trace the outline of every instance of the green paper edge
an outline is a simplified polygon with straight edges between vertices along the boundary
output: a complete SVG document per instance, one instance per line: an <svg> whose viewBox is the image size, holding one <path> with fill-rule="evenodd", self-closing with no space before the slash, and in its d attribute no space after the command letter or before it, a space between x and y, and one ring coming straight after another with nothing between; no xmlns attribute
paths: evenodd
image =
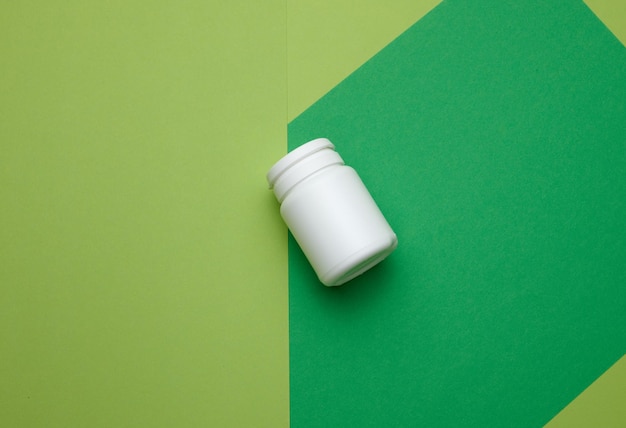
<svg viewBox="0 0 626 428"><path fill-rule="evenodd" d="M584 0L585 3L618 39L626 46L626 2L619 0Z"/></svg>
<svg viewBox="0 0 626 428"><path fill-rule="evenodd" d="M626 385L626 357L625 355L612 366L548 423L545 428L602 426L607 428L623 426L626 421L626 409L623 404L624 389Z"/></svg>
<svg viewBox="0 0 626 428"><path fill-rule="evenodd" d="M366 0L358 3L358 7L352 2L345 0L301 1L287 0L288 102L288 121L291 121L399 35L436 6L442 0L395 0L384 5L374 0Z"/></svg>
<svg viewBox="0 0 626 428"><path fill-rule="evenodd" d="M607 27L623 45L626 39L626 10L621 2L617 0L585 0L586 4ZM603 421L622 421L623 417L613 402L617 397L611 394L618 390L615 388L604 388L602 392L609 403L608 407L604 407L605 412L604 417L599 419ZM571 422L570 414L575 413L583 416L586 411L592 412L589 406L579 404L580 397L571 404L567 406L563 412L567 413L567 418L559 418L560 414L552 421L547 425L550 426L556 421L567 420ZM289 108L289 118L290 122L297 117L300 112L299 108ZM616 373L617 369L613 368L606 373L611 372L610 376L613 381L618 377L623 381L622 376ZM589 388L595 391L599 389L596 385L599 383L606 385L608 381L599 382L599 379ZM308 105L311 105L317 98L309 96L309 101ZM592 395L586 391L581 395L585 397ZM577 410L574 412L568 410L573 406ZM609 377L610 374L604 374L601 379ZM583 400L586 405L589 401L589 399ZM290 91L290 101L293 97ZM616 362L615 367L620 365ZM301 106L307 103L300 103ZM293 85L289 85L290 90ZM620 386L624 386L622 381ZM330 82L332 79L326 79ZM297 93L297 87L294 93ZM596 393L595 396L601 395Z"/></svg>

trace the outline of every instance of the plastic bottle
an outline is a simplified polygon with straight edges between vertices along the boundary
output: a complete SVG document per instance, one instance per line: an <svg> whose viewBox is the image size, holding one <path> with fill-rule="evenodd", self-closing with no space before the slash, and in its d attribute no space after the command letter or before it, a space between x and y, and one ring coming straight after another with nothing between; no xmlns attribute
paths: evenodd
<svg viewBox="0 0 626 428"><path fill-rule="evenodd" d="M391 228L355 170L345 164L332 143L327 138L317 138L295 149L278 161L267 174L267 180L280 204L281 215L321 281L326 286L340 285L363 273L387 257L397 247L397 237Z"/></svg>

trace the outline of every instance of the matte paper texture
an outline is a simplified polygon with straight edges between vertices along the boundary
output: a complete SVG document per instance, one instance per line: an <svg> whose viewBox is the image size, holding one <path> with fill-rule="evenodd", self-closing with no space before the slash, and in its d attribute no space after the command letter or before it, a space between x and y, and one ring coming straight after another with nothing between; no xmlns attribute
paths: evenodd
<svg viewBox="0 0 626 428"><path fill-rule="evenodd" d="M347 163L355 167L399 236L399 248L383 264L341 288L323 288L294 241L289 241L291 426L535 426L544 424L623 355L626 348L626 289L626 147L626 50L582 2L573 1L554 4L543 2L508 3L445 1L289 125L289 149L322 135L331 139Z"/></svg>
<svg viewBox="0 0 626 428"><path fill-rule="evenodd" d="M285 152L286 143L285 1L237 4L227 1L124 1L90 2L73 1L3 2L0 6L0 427L213 427L280 426L288 425L287 233L263 177L268 166Z"/></svg>

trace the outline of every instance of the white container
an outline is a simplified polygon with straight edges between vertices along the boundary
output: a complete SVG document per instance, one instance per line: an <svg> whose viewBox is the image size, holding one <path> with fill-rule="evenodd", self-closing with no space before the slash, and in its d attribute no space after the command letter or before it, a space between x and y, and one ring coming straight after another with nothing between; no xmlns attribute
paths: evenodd
<svg viewBox="0 0 626 428"><path fill-rule="evenodd" d="M330 286L340 285L368 270L388 256L397 247L397 238L378 207L354 169L345 165L340 155L334 151L334 146L328 139L320 138L311 141L293 150L276 163L267 174L267 179L279 202L281 215L323 284Z"/></svg>

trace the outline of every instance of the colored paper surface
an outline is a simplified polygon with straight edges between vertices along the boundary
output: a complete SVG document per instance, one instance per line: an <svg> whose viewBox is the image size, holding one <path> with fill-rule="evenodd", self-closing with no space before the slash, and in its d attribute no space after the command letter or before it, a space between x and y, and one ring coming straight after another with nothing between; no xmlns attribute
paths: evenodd
<svg viewBox="0 0 626 428"><path fill-rule="evenodd" d="M626 45L626 2L619 0L585 0L585 3L596 15L613 33L622 43Z"/></svg>
<svg viewBox="0 0 626 428"><path fill-rule="evenodd" d="M617 362L579 396L546 425L546 428L562 428L601 426L608 428L616 428L623 427L626 420L626 408L624 408L624 390L626 386L626 356L624 356Z"/></svg>
<svg viewBox="0 0 626 428"><path fill-rule="evenodd" d="M283 1L237 4L228 1L140 2L25 1L0 4L0 427L275 427L288 425L287 232L277 213L277 205L263 178L267 167L286 152L285 5Z"/></svg>
<svg viewBox="0 0 626 428"><path fill-rule="evenodd" d="M294 117L438 2L432 1L379 3L319 2L268 2L240 5L214 0L207 2L108 2L102 5L77 2L24 2L0 5L0 426L286 426L288 417L287 350L287 241L276 203L262 180L267 168L286 151L285 117ZM392 406L395 377L384 380L376 348L356 349L366 344L358 334L353 338L355 365L331 360L342 352L323 342L338 337L332 330L328 338L314 328L297 341L320 338L327 362L352 371L373 366L354 389L393 391L387 402L373 400L363 406L369 413L391 409L383 426L390 426L406 404L417 412L425 407L411 395ZM336 319L322 324L330 329L357 320L378 305L376 286L363 279L360 292L321 308ZM620 1L587 0L587 4L622 42L624 15ZM310 360L309 376L320 363L315 351L296 354L293 426L303 420L301 369ZM312 398L336 389L338 380L323 375L326 385L312 384ZM340 397L326 406L348 402L357 410L363 395ZM594 359L584 358L579 367L598 376ZM400 306L399 320L416 307L414 300ZM399 367L406 367L415 350L407 346ZM487 385L506 392L505 376ZM413 368L401 374L405 385L417 376ZM403 326L409 346L415 342L410 324ZM473 389L459 379L450 392ZM316 425L321 414L313 412L303 425ZM338 426L348 426L355 420L348 411ZM380 178L376 196L387 192L385 178ZM417 299L412 290L404 288L401 295ZM417 269L433 266L417 258ZM446 386L443 382L434 386L441 396ZM391 335L386 343L402 340L399 334ZM392 258L368 275L386 269ZM395 284L385 273L379 282ZM384 413L364 424L378 424ZM442 415L452 410L439 402ZM593 321L584 333L603 322ZM440 331L429 325L430 337ZM456 366L469 363L460 357Z"/></svg>
<svg viewBox="0 0 626 428"><path fill-rule="evenodd" d="M621 357L625 352L626 256L626 49L582 2L469 2L445 1L288 125L290 150L320 135L331 139L344 159L359 172L399 237L399 249L378 267L340 288L323 288L292 238L289 243L290 370L291 426L542 426Z"/></svg>
<svg viewBox="0 0 626 428"><path fill-rule="evenodd" d="M287 0L287 43L288 121L292 120L314 102L331 89L440 2L442 0L395 0L384 5L375 0L361 0L356 8L354 2L349 0L321 0L317 1L303 0Z"/></svg>

